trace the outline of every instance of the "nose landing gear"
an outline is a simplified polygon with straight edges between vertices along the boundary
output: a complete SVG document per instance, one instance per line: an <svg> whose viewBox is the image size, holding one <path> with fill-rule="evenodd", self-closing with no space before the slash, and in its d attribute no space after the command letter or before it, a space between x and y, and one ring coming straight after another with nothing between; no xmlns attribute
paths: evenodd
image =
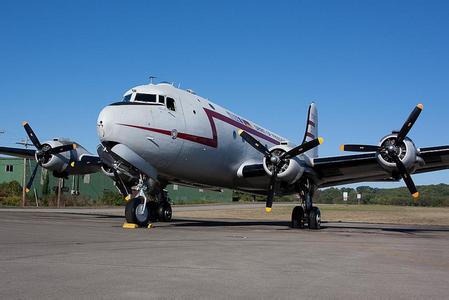
<svg viewBox="0 0 449 300"><path fill-rule="evenodd" d="M141 177L136 188L138 192L136 197L129 200L126 205L125 210L125 218L127 223L138 225L140 227L147 227L149 223L158 221L167 222L171 221L172 217L172 210L167 193L166 191L162 189L155 195L153 201L146 198L146 191L148 188L142 176Z"/></svg>

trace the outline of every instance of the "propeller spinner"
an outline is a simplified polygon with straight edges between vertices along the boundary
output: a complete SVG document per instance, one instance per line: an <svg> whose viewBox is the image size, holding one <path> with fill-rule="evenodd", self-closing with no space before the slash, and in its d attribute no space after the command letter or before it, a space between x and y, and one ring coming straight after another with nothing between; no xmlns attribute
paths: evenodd
<svg viewBox="0 0 449 300"><path fill-rule="evenodd" d="M423 104L418 104L413 110L394 139L379 146L371 145L363 145L355 144L343 145L339 148L343 151L362 152L376 152L380 154L387 160L393 162L396 166L397 170L401 176L410 192L413 198L417 199L419 197L419 193L406 167L399 156L403 150L403 144L404 140L421 113L423 109Z"/></svg>
<svg viewBox="0 0 449 300"><path fill-rule="evenodd" d="M254 148L264 155L267 161L269 161L272 166L270 180L268 188L268 194L266 202L266 212L271 212L273 200L275 194L277 177L279 173L284 162L285 161L295 157L312 149L323 143L323 138L320 137L311 141L302 144L287 151L280 154L276 151L271 151L251 135L244 131L240 129L238 133L240 136Z"/></svg>

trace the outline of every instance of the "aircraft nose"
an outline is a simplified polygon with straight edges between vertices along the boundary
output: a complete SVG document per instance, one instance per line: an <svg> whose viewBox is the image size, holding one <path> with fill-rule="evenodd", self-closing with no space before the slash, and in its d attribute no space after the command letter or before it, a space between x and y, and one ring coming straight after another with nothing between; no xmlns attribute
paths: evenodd
<svg viewBox="0 0 449 300"><path fill-rule="evenodd" d="M107 141L108 137L112 136L113 125L112 121L113 109L111 106L105 106L101 111L98 117L97 122L97 133L100 139L100 141Z"/></svg>

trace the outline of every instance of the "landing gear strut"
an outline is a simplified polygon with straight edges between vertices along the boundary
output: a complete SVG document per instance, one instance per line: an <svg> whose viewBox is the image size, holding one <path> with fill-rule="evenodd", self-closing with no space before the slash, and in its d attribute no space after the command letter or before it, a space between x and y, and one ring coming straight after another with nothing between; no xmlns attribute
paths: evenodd
<svg viewBox="0 0 449 300"><path fill-rule="evenodd" d="M302 183L299 195L302 200L301 206L297 206L293 209L291 219L291 228L304 228L306 222L309 229L313 229L317 230L321 228L321 215L320 211L318 207L313 206L313 189L309 181L307 180L303 185Z"/></svg>
<svg viewBox="0 0 449 300"><path fill-rule="evenodd" d="M136 224L142 227L147 226L150 220L153 209L152 208L150 212L150 208L147 204L147 198L145 193L147 186L144 182L143 176L141 176L138 183L137 187L138 193L137 197L130 199L127 203L125 209L125 216L127 223Z"/></svg>

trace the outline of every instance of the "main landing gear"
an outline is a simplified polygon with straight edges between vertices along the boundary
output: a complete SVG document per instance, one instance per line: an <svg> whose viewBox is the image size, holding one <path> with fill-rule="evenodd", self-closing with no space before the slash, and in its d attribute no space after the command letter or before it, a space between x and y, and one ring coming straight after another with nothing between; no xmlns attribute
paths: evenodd
<svg viewBox="0 0 449 300"><path fill-rule="evenodd" d="M158 221L167 222L171 221L172 217L172 210L167 193L166 191L162 190L151 200L147 199L145 192L147 190L147 186L141 178L137 187L138 193L136 197L129 200L126 205L125 210L126 223L135 224L141 227L146 227L149 223Z"/></svg>
<svg viewBox="0 0 449 300"><path fill-rule="evenodd" d="M318 207L313 206L312 198L313 194L308 183L301 191L299 194L302 201L301 205L293 208L291 219L291 228L305 228L306 223L309 229L313 229L317 230L321 228L321 215L320 211Z"/></svg>
<svg viewBox="0 0 449 300"><path fill-rule="evenodd" d="M291 222L291 227L294 228L305 228L306 222L307 224L309 229L320 229L321 227L321 215L320 211L318 207L312 207L310 211L306 212L305 211L303 207L304 206L297 206L293 209L292 213Z"/></svg>

